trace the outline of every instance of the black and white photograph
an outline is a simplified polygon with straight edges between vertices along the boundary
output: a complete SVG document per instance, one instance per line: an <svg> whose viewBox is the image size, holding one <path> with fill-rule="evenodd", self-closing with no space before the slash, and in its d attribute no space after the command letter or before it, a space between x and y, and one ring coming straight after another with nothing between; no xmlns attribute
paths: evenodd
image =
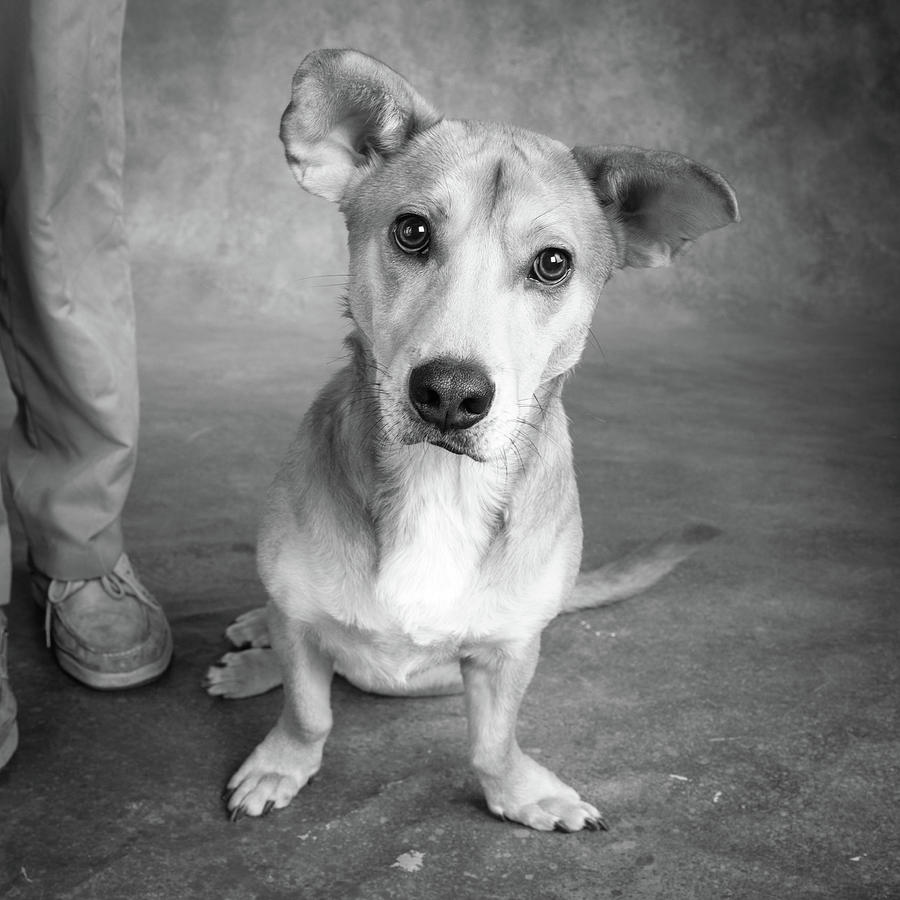
<svg viewBox="0 0 900 900"><path fill-rule="evenodd" d="M26 900L898 900L900 885L900 7L886 1L455 0L0 0L0 897Z"/></svg>

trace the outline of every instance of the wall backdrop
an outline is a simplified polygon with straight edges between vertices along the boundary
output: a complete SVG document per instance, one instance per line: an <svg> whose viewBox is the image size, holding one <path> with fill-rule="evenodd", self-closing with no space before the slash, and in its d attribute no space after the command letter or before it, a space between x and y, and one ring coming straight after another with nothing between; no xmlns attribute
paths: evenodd
<svg viewBox="0 0 900 900"><path fill-rule="evenodd" d="M318 47L356 46L394 66L449 117L507 119L573 144L626 143L681 151L725 173L737 189L744 223L708 236L673 270L623 274L607 288L606 303L637 313L746 318L796 317L900 321L897 187L900 163L900 5L886 0L756 0L564 0L544 3L519 0L253 0L131 0L124 49L129 147L127 182L138 302L197 308L211 315L300 315L315 323L331 322L346 265L343 226L334 207L297 189L284 162L277 132L294 68L307 52Z"/></svg>

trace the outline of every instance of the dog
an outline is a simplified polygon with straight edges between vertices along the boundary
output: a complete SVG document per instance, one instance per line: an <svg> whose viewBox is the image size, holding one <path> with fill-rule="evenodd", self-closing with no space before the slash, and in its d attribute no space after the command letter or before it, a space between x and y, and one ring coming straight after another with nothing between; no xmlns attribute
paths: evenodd
<svg viewBox="0 0 900 900"><path fill-rule="evenodd" d="M619 267L665 265L693 239L739 219L735 194L723 176L678 154L618 146L567 147L551 138L504 124L445 119L396 71L357 50L321 50L307 55L296 72L280 132L289 166L302 188L339 204L347 223L350 261L348 363L324 388L306 415L268 494L258 542L258 567L270 604L241 618L228 632L233 643L256 648L228 656L207 674L210 693L242 697L284 683L284 708L274 727L227 783L225 804L233 820L285 807L319 769L331 725L330 686L335 671L365 691L392 695L465 694L471 761L492 814L537 830L605 829L599 810L519 748L515 734L518 709L536 667L542 630L559 613L613 602L648 587L715 533L711 526L690 526L579 579L583 529L561 388L582 352L599 292Z"/></svg>

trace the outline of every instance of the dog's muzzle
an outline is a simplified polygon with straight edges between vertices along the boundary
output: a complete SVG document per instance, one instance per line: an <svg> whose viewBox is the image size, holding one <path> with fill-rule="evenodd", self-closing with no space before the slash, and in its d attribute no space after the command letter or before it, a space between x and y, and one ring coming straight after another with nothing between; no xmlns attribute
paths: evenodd
<svg viewBox="0 0 900 900"><path fill-rule="evenodd" d="M484 419L488 413L494 398L495 386L482 366L470 361L440 357L415 367L410 373L408 391L410 403L421 420L437 432L431 442L457 453L467 452L454 437Z"/></svg>

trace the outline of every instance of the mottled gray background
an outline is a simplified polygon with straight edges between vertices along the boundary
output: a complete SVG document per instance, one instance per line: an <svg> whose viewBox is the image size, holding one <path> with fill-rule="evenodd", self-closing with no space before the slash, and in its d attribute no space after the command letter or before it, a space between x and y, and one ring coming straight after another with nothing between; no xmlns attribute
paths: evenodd
<svg viewBox="0 0 900 900"><path fill-rule="evenodd" d="M131 0L125 48L126 93L129 134L128 197L141 302L210 297L211 312L227 315L249 310L313 316L327 327L333 308L327 292L307 276L346 272L343 229L337 210L295 188L282 156L276 132L296 64L312 48L353 46L389 62L449 117L506 119L573 144L625 143L680 151L722 171L737 188L744 224L709 237L673 272L625 273L608 288L607 302L640 312L764 318L774 314L900 320L897 180L900 154L900 6L892 2L735 0L564 0L560 2L329 0Z"/></svg>
<svg viewBox="0 0 900 900"><path fill-rule="evenodd" d="M29 601L21 535L11 621L10 675L19 704L20 748L0 777L0 894L13 900L400 898L404 900L760 900L895 900L900 894L900 718L900 514L900 311L896 302L899 3L609 0L591 3L131 0L125 39L128 212L133 244L143 402L140 459L125 518L128 552L173 622L173 667L158 683L127 694L88 692L59 671L43 642L42 620ZM596 565L689 518L715 522L724 534L640 599L552 622L518 725L522 746L599 804L612 827L608 834L540 835L489 817L467 764L461 698L376 699L335 680L335 726L322 774L288 809L263 820L228 823L219 794L228 777L276 719L279 692L239 704L216 701L200 689L205 670L226 648L222 631L235 614L264 601L252 561L259 503L301 413L341 363L340 275L346 271L345 234L337 209L295 187L276 134L295 65L311 48L350 45L384 58L448 115L508 119L572 143L623 142L682 151L724 172L736 186L745 221L706 237L672 269L623 272L606 289L584 357L566 390L585 525L585 564ZM421 871L407 872L395 864L412 851L424 853ZM0 419L14 414L9 395L0 398Z"/></svg>

